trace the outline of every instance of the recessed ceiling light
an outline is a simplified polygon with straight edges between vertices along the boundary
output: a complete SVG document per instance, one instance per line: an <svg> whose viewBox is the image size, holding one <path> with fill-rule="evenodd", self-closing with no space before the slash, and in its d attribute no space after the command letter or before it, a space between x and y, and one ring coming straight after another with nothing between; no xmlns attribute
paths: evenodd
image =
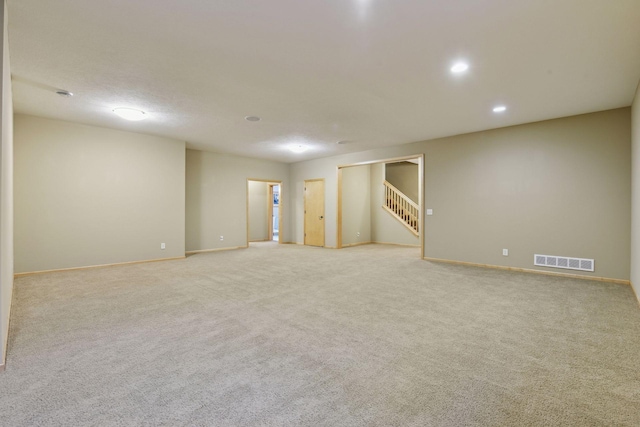
<svg viewBox="0 0 640 427"><path fill-rule="evenodd" d="M506 106L502 105L500 105L493 108L493 112L498 113L500 113L506 111Z"/></svg>
<svg viewBox="0 0 640 427"><path fill-rule="evenodd" d="M300 144L294 144L296 145L292 145L289 147L290 151L294 152L295 153L302 153L308 150L308 147L305 146Z"/></svg>
<svg viewBox="0 0 640 427"><path fill-rule="evenodd" d="M450 69L452 73L462 73L468 70L469 66L467 63L463 62L457 62Z"/></svg>
<svg viewBox="0 0 640 427"><path fill-rule="evenodd" d="M261 120L260 117L254 116L247 116L246 115L245 120L253 122L256 122Z"/></svg>
<svg viewBox="0 0 640 427"><path fill-rule="evenodd" d="M147 118L146 113L140 110L133 109L129 108L115 108L113 111L115 114L124 119L132 121L138 121L143 120Z"/></svg>
<svg viewBox="0 0 640 427"><path fill-rule="evenodd" d="M56 93L57 94L64 97L72 97L73 95L73 93L65 90L57 90Z"/></svg>

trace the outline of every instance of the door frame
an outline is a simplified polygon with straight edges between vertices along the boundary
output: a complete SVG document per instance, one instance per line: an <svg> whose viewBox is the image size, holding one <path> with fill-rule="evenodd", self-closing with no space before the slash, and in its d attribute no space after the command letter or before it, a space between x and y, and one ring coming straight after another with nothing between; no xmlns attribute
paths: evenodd
<svg viewBox="0 0 640 427"><path fill-rule="evenodd" d="M303 205L303 234L304 236L303 241L303 245L307 245L306 226L306 202L307 204L306 186L307 182L323 181L323 197L326 198L326 183L324 178L316 178L314 179L310 179L304 180ZM324 199L323 202L323 243L321 247L324 248L326 247L326 204Z"/></svg>
<svg viewBox="0 0 640 427"><path fill-rule="evenodd" d="M283 207L283 185L281 180L277 180L254 178L247 178L246 183L246 248L250 247L249 246L249 181L260 182L264 182L270 185L279 185L280 190L279 211L279 218L278 222L279 234L278 244L282 244L283 240L282 235L283 217L282 213L283 213L282 205ZM271 186L269 191L269 192L273 191ZM267 202L273 203L272 199ZM268 223L272 223L269 220Z"/></svg>
<svg viewBox="0 0 640 427"><path fill-rule="evenodd" d="M338 249L342 249L342 169L350 167L375 164L384 163L391 163L418 159L418 192L419 200L418 204L420 208L419 217L420 230L419 235L421 252L420 256L421 260L424 256L425 243L424 236L424 211L424 153L419 154L392 158L390 158L340 165L337 166L337 183L338 187L337 192L337 237L336 241Z"/></svg>

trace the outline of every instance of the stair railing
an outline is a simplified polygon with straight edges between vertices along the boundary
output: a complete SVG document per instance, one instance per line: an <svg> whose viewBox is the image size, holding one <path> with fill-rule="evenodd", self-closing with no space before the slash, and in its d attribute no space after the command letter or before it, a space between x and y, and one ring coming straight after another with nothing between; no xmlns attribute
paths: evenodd
<svg viewBox="0 0 640 427"><path fill-rule="evenodd" d="M398 220L410 230L414 235L419 235L419 225L420 209L418 205L410 199L403 193L387 181L384 181L385 195L384 199L385 203L382 207L392 214Z"/></svg>

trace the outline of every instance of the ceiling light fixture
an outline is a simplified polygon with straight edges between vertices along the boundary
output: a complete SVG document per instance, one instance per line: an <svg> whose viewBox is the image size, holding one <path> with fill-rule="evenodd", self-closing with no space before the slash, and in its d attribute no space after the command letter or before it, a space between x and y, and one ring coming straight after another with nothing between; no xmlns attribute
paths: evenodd
<svg viewBox="0 0 640 427"><path fill-rule="evenodd" d="M300 144L295 144L297 145L291 145L289 148L289 150L295 153L302 153L308 150L308 147L305 146Z"/></svg>
<svg viewBox="0 0 640 427"><path fill-rule="evenodd" d="M467 63L463 62L457 62L450 69L452 73L456 73L457 74L462 73L468 70L469 66Z"/></svg>
<svg viewBox="0 0 640 427"><path fill-rule="evenodd" d="M113 111L115 114L124 119L131 121L138 121L146 119L148 117L144 111L128 108L115 108Z"/></svg>
<svg viewBox="0 0 640 427"><path fill-rule="evenodd" d="M507 110L506 106L502 105L500 105L493 108L493 112L497 113L501 113Z"/></svg>
<svg viewBox="0 0 640 427"><path fill-rule="evenodd" d="M73 93L66 90L57 90L55 93L63 97L72 97L73 95Z"/></svg>
<svg viewBox="0 0 640 427"><path fill-rule="evenodd" d="M261 120L260 117L254 116L247 116L246 115L245 120L253 122L256 122Z"/></svg>

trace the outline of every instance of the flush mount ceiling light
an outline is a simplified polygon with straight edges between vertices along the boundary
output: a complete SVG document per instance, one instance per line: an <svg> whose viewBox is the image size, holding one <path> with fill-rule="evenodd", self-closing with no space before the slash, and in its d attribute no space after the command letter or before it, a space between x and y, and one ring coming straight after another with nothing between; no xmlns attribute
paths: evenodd
<svg viewBox="0 0 640 427"><path fill-rule="evenodd" d="M305 146L300 144L294 144L289 147L289 150L295 153L302 153L308 150L308 147Z"/></svg>
<svg viewBox="0 0 640 427"><path fill-rule="evenodd" d="M72 97L73 95L73 93L66 90L57 90L55 93L63 97Z"/></svg>
<svg viewBox="0 0 640 427"><path fill-rule="evenodd" d="M493 108L493 112L497 113L501 113L505 111L506 111L507 107L503 105L500 105Z"/></svg>
<svg viewBox="0 0 640 427"><path fill-rule="evenodd" d="M147 117L146 113L140 110L133 109L129 108L115 108L113 111L115 114L124 119L132 121L138 121L146 119Z"/></svg>
<svg viewBox="0 0 640 427"><path fill-rule="evenodd" d="M467 63L463 62L457 62L451 67L450 71L455 74L459 74L464 72L468 70L469 66Z"/></svg>
<svg viewBox="0 0 640 427"><path fill-rule="evenodd" d="M261 120L260 117L256 116L247 116L246 115L245 120L253 122L256 122Z"/></svg>

